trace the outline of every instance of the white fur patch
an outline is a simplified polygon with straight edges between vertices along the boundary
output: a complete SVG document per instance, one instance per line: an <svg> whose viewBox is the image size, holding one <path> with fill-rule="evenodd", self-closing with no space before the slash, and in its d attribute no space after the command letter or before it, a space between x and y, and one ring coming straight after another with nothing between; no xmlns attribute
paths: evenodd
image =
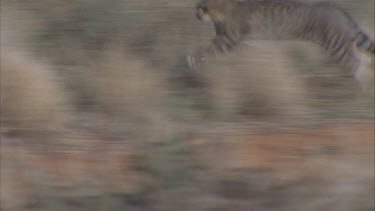
<svg viewBox="0 0 375 211"><path fill-rule="evenodd" d="M364 54L360 55L360 59L361 63L356 71L354 76L355 78L359 83L362 89L366 90L367 89L370 87L370 84L373 84L374 77L374 73L373 68L371 64L371 58L368 57L368 55L362 55Z"/></svg>
<svg viewBox="0 0 375 211"><path fill-rule="evenodd" d="M208 14L204 14L202 17L202 21L206 22L210 22L211 20L211 18Z"/></svg>

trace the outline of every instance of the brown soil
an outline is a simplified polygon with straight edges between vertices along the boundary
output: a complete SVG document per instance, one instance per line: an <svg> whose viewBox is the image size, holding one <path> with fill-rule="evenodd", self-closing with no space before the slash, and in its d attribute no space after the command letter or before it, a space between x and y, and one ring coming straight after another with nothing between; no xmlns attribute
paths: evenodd
<svg viewBox="0 0 375 211"><path fill-rule="evenodd" d="M277 173L292 174L299 172L295 170L302 168L306 169L306 165L311 161L320 159L333 160L337 160L350 157L354 159L363 159L369 162L374 162L374 131L375 127L374 123L364 123L360 124L345 124L332 126L327 126L314 129L309 129L297 131L266 134L241 136L226 140L225 146L212 147L208 150L204 149L198 155L203 156L205 161L210 161L210 165L214 166L218 169L229 169L244 168L267 169ZM319 171L325 170L321 168Z"/></svg>
<svg viewBox="0 0 375 211"><path fill-rule="evenodd" d="M201 147L195 152L200 161L208 166L211 172L216 175L221 175L239 169L250 169L261 170L270 175L283 178L319 177L328 173L332 177L341 176L342 171L338 167L338 163L350 165L357 167L348 171L356 171L362 169L370 170L374 168L374 123L364 123L360 124L345 124L306 130L271 134L238 136L226 141L225 144ZM3 137L1 149L1 201L2 207L15 207L26 204L28 200L38 197L34 190L45 187L55 187L70 196L77 194L87 193L87 186L91 187L90 192L101 192L121 193L133 191L142 185L152 182L149 176L136 170L138 157L134 155L125 147L118 147L95 140L89 140L89 147L79 150L71 150L51 151L30 149L21 144L15 144L13 139ZM84 191L80 191L80 187L84 187Z"/></svg>

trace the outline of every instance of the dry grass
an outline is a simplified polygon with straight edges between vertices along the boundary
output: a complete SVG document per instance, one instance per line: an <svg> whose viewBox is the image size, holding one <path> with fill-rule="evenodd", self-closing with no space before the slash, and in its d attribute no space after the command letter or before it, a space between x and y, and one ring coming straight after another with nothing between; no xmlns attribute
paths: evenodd
<svg viewBox="0 0 375 211"><path fill-rule="evenodd" d="M101 115L103 121L96 127L101 127L108 135L121 134L140 136L145 139L150 138L155 136L155 132L162 133L164 125L167 121L164 116L166 95L168 90L168 84L165 74L160 70L149 67L138 59L128 54L116 47L110 48L110 47L99 56L96 61L92 61L89 67L91 69L82 70L86 76L85 83L86 88L91 92L93 106L97 114Z"/></svg>
<svg viewBox="0 0 375 211"><path fill-rule="evenodd" d="M2 208L15 207L14 210L94 210L98 209L123 210L175 210L182 207L186 210L246 210L250 207L261 210L300 210L302 206L308 209L351 210L373 208L370 200L373 195L373 162L372 126L347 127L269 135L242 136L241 134L267 133L288 127L289 121L303 127L312 119L323 122L328 118L344 117L359 113L366 119L373 117L357 95L360 91L351 78L331 63L322 50L305 43L301 45L294 43L253 41L232 53L208 60L197 74L197 81L186 72L185 56L201 46L208 44L214 33L213 25L200 23L193 15L195 0L113 0L107 1L3 0L1 10L1 107L1 120L3 128L20 136L14 138L1 133L2 143L1 191ZM361 3L350 0L338 1L349 10L372 36L374 10L370 12L374 0L365 0ZM53 149L40 148L31 141L21 144L36 133L48 138L53 133L63 131L65 136L58 136L60 142ZM8 53L8 49L25 49L36 58ZM75 106L74 121L70 122L70 106ZM46 58L51 66L46 66L38 57ZM67 121L74 126L65 131L64 127ZM208 86L199 86L200 78ZM72 104L68 104L66 97L73 99ZM67 89L61 90L60 81Z"/></svg>
<svg viewBox="0 0 375 211"><path fill-rule="evenodd" d="M219 109L220 113L229 114L247 114L252 116L265 117L271 115L297 116L306 113L304 86L299 74L290 63L285 51L282 50L283 45L277 45L273 42L252 42L248 45L244 46L240 49L232 54L207 61L203 69L203 74L209 85L209 91L212 95L215 106Z"/></svg>
<svg viewBox="0 0 375 211"><path fill-rule="evenodd" d="M24 54L18 53L9 53L2 49L1 62L1 123L4 130L18 134L41 134L60 131L68 121L70 109L67 103L67 96L61 88L52 70L48 67L35 61Z"/></svg>
<svg viewBox="0 0 375 211"><path fill-rule="evenodd" d="M155 70L146 66L140 61L135 58L128 55L117 49L105 52L95 65L91 76L93 81L93 87L95 91L98 105L107 112L117 112L137 113L145 111L152 111L156 108L160 108L161 104L166 93L166 88L168 84L162 75L161 71Z"/></svg>
<svg viewBox="0 0 375 211"><path fill-rule="evenodd" d="M257 210L281 210L298 210L302 207L306 210L343 210L347 211L358 210L374 210L374 123L346 124L304 130L262 135L251 135L240 137L231 137L221 146L216 142L210 147L204 148L196 154L213 170L211 176L204 177L204 182L209 184L217 199L215 207L220 207L224 210L248 210L249 206Z"/></svg>

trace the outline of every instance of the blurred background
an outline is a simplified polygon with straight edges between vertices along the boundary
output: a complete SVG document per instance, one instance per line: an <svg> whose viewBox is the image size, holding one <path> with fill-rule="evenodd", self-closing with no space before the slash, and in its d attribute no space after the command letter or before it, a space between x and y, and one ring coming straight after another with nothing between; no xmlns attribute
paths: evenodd
<svg viewBox="0 0 375 211"><path fill-rule="evenodd" d="M179 210L209 211L244 210L306 210L369 211L374 209L374 59L370 57L367 66L370 74L365 89L361 89L351 77L334 63L323 50L310 43L250 40L233 53L210 59L204 63L198 72L189 72L185 57L207 43L215 36L212 24L199 22L194 16L195 0L65 0L1 0L1 210L21 211L100 210L170 211ZM336 0L335 2L350 13L369 36L374 37L374 0Z"/></svg>

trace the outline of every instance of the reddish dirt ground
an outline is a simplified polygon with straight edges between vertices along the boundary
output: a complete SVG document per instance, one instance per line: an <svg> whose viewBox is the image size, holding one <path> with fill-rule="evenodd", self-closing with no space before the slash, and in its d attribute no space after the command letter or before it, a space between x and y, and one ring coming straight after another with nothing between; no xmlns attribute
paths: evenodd
<svg viewBox="0 0 375 211"><path fill-rule="evenodd" d="M364 123L360 124L347 124L323 127L298 131L256 135L241 136L228 141L225 147L219 147L200 153L200 155L208 157L204 159L210 161L219 159L223 162L218 162L218 168L252 168L267 169L287 173L303 166L310 160L323 159L332 159L336 160L342 157L350 157L354 159L363 159L369 161L373 161L374 153L374 131L375 127L374 123Z"/></svg>
<svg viewBox="0 0 375 211"><path fill-rule="evenodd" d="M247 135L235 137L220 146L199 147L196 152L201 161L209 166L214 174L221 174L236 169L261 169L265 170L274 176L292 178L319 175L337 170L337 163L349 164L361 168L374 168L374 123L363 123L361 124L347 124L297 131L258 135ZM88 148L84 150L40 152L28 149L20 145L13 144L11 139L3 137L1 151L1 204L5 207L15 207L24 203L33 193L33 188L43 186L50 186L64 188L71 194L69 191L75 188L89 184L94 190L114 192L128 191L134 189L140 184L151 181L147 175L142 175L133 168L137 158L125 149L105 146L108 150L99 152L98 147ZM340 175L339 170L331 176Z"/></svg>

